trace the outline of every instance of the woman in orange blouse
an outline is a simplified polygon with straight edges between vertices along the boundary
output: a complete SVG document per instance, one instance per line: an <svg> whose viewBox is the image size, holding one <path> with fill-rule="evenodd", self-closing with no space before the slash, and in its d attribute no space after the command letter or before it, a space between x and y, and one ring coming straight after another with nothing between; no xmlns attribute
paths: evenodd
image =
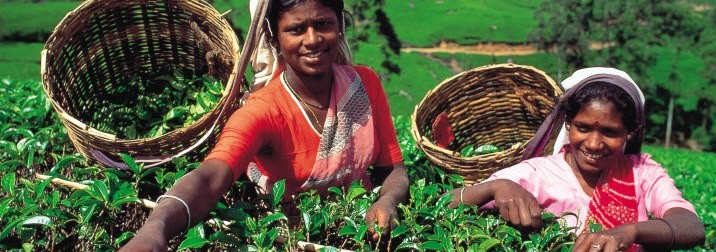
<svg viewBox="0 0 716 252"><path fill-rule="evenodd" d="M366 171L369 166L374 166L374 174L382 174L384 178L379 198L366 212L366 221L389 230L397 216L396 205L407 198L409 182L390 115L387 99L377 75L369 68L351 65L351 59L345 41L343 15L343 1L329 0L272 0L269 7L262 41L267 41L253 63L257 81L264 87L251 94L244 106L235 112L227 123L217 144L199 168L182 177L164 196L169 199L161 201L136 235L123 249L129 251L167 250L167 240L206 217L223 195L241 174L248 172L250 177L267 188L276 181L285 179L287 196L314 188L323 193L327 187L349 185L354 181L362 181L365 186L371 187ZM381 235L371 231L369 237L375 241Z"/></svg>

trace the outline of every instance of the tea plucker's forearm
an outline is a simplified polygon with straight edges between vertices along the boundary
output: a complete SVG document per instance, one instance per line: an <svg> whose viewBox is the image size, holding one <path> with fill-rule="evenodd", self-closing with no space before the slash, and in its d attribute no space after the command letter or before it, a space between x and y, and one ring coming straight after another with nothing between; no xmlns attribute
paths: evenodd
<svg viewBox="0 0 716 252"><path fill-rule="evenodd" d="M382 187L380 191L380 198L377 200L389 200L392 205L396 205L401 202L404 202L407 198L408 193L409 189L409 181L406 169L403 162L399 162L393 166L392 170L385 179L382 184Z"/></svg>
<svg viewBox="0 0 716 252"><path fill-rule="evenodd" d="M220 161L214 160L209 160L204 162L195 170L182 177L165 195L171 195L180 198L186 203L190 210L191 218L190 226L194 225L204 219L215 206L231 185L233 181L233 174L227 165ZM186 230L187 226L187 213L186 208L183 203L178 200L171 198L165 198L160 201L147 220L141 229L137 232L137 236L142 235L147 235L154 236L161 235L164 239L168 240Z"/></svg>

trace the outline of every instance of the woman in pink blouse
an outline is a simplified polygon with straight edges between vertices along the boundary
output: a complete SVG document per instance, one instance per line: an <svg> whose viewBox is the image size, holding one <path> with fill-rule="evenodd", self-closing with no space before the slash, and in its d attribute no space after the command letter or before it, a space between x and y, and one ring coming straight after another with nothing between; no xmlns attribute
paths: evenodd
<svg viewBox="0 0 716 252"><path fill-rule="evenodd" d="M551 114L542 125L526 150L521 163L497 172L481 183L451 191L453 198L449 206L454 207L461 203L479 205L484 209L496 209L507 222L519 227L536 228L542 226L541 213L545 211L560 215L569 212L577 216L565 215L566 224L579 235L574 246L574 251L636 251L645 247L659 249L683 249L702 244L704 240L704 227L695 213L693 206L683 198L666 171L647 154L641 153L645 121L643 108L644 96L631 78L625 72L612 68L588 68L577 71L562 83L567 91ZM555 154L545 157L537 157L556 128L563 127L555 145ZM600 224L603 228L600 232L585 232L590 223Z"/></svg>

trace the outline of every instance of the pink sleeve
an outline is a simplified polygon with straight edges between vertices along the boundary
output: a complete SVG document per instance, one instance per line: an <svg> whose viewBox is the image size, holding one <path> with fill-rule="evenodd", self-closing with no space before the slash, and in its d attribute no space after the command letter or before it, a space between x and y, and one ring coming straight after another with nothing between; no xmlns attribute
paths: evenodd
<svg viewBox="0 0 716 252"><path fill-rule="evenodd" d="M643 154L635 167L638 170L636 175L639 179L639 186L637 187L645 202L646 210L650 213L659 218L663 217L665 212L670 209L676 207L680 207L696 213L692 204L683 198L681 192L674 186L674 181L667 173L665 169L647 154Z"/></svg>
<svg viewBox="0 0 716 252"><path fill-rule="evenodd" d="M522 162L515 165L498 171L494 173L489 177L480 183L483 183L499 179L506 179L514 182L518 184L524 188L528 191L534 193L535 187L533 181L538 180L534 176L536 175L534 167L525 162ZM494 209L494 200L492 200L480 207L480 209Z"/></svg>
<svg viewBox="0 0 716 252"><path fill-rule="evenodd" d="M245 173L249 163L258 151L266 144L269 134L265 134L269 129L269 106L261 100L249 97L245 105L233 113L225 125L216 144L205 160L210 160L214 159L222 161L228 165L232 172L235 181L241 174Z"/></svg>
<svg viewBox="0 0 716 252"><path fill-rule="evenodd" d="M401 150L397 140L397 136L390 112L389 104L384 90L379 78L375 72L369 68L361 66L355 66L355 70L358 72L371 99L371 105L376 126L376 133L378 141L379 150L374 165L378 167L389 167L403 161Z"/></svg>

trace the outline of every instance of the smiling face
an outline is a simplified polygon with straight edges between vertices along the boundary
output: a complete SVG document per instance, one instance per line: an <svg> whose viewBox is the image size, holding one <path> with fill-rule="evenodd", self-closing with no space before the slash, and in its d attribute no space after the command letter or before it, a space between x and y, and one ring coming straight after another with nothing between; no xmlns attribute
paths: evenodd
<svg viewBox="0 0 716 252"><path fill-rule="evenodd" d="M621 119L622 115L612 101L593 100L584 104L569 124L569 138L571 150L577 165L580 171L595 174L599 174L606 167L617 159L624 156L624 148L628 138L628 132Z"/></svg>
<svg viewBox="0 0 716 252"><path fill-rule="evenodd" d="M332 9L314 0L310 0L301 2L280 13L277 25L277 40L282 54L286 64L298 74L303 74L311 76L315 76L330 73L331 67L338 54L339 41L340 41L338 17Z"/></svg>

